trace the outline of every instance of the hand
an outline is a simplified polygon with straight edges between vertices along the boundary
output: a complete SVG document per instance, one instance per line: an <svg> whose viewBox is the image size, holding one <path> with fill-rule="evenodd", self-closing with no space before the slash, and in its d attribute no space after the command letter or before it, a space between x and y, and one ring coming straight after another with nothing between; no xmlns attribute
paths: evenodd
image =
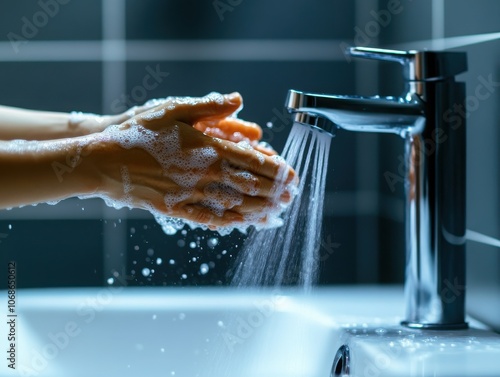
<svg viewBox="0 0 500 377"><path fill-rule="evenodd" d="M241 106L242 99L238 93L225 96L214 94L199 98L184 97L170 98L151 110L144 112L117 126L108 127L98 138L99 142L94 145L96 159L101 178L100 192L131 207L142 208L168 216L181 218L213 227L219 227L268 223L274 220L282 210L282 206L291 200L297 180L293 169L277 156L270 156L240 144L206 135L192 126L196 124L240 125L224 120Z"/></svg>

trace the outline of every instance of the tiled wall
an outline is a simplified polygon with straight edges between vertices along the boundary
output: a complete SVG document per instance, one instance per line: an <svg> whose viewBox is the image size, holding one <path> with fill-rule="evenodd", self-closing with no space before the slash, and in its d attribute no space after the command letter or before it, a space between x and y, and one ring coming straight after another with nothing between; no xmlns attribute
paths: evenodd
<svg viewBox="0 0 500 377"><path fill-rule="evenodd" d="M355 80L357 65L345 63L339 43L352 41L352 26L364 5L339 0L312 4L305 0L284 5L281 1L244 1L225 13L217 12L212 2L143 0L46 0L53 8L42 8L38 2L20 2L12 0L0 4L0 104L58 111L80 110L99 113L116 111L151 98L172 95L202 95L214 90L222 92L241 91L246 101L241 116L263 124L273 120L274 130L265 129L265 138L279 150L283 147L291 123L283 115L283 104L288 88L334 93L354 93L357 89ZM56 206L42 205L0 212L0 233L7 235L0 240L1 264L12 258L20 261L19 286L72 286L105 284L114 269L125 275L137 274L128 284L182 285L199 284L224 284L242 235L222 239L214 251L205 244L210 233L190 232L186 235L165 236L148 214L138 211L116 211L105 207L98 201L67 200ZM361 208L356 190L363 165L357 162L358 145L356 136L346 133L335 139L330 158L328 208L324 228L324 239L337 246L323 249L323 283L360 281L372 279L366 269L365 258L357 258L358 241L357 232L360 225L376 223L376 207ZM154 89L145 91L141 82L151 69L162 71L162 78ZM33 35L22 34L26 21L40 25ZM198 273L200 263L211 263L212 268L204 277ZM12 32L24 37L27 43L11 45ZM141 275L143 267L156 268L152 278ZM195 250L188 244L201 237ZM363 242L374 245L365 235ZM159 257L162 265L155 264Z"/></svg>
<svg viewBox="0 0 500 377"><path fill-rule="evenodd" d="M340 53L340 45L357 43L382 46L440 37L497 31L498 1L478 0L473 7L466 1L445 0L399 1L402 11L391 14L390 20L373 29L375 13L389 9L387 0L329 1L293 1L284 6L282 1L244 1L220 16L211 2L162 0L78 0L62 1L56 14L15 52L7 36L9 32L21 33L24 17L31 21L41 9L39 3L8 0L0 4L0 104L60 111L110 112L149 98L171 95L202 95L210 91L241 91L246 101L241 116L263 124L273 120L276 128L265 131L265 137L280 151L288 134L289 123L282 116L282 107L286 92L289 88L339 94L399 94L402 85L398 66L370 62L348 63ZM105 284L114 269L131 278L126 281L132 285L185 285L224 284L242 235L222 239L214 250L207 245L210 233L190 232L186 235L165 236L148 214L138 211L114 211L95 201L68 200L56 206L40 206L0 212L0 264L14 258L19 261L19 286L72 286ZM403 187L390 188L384 178L384 172L397 170L403 146L398 136L355 134L340 131L333 141L329 165L327 200L322 239L335 247L321 247L322 266L321 283L402 282L404 270ZM498 237L498 134L498 95L496 91L469 119L469 183L468 222L473 229ZM464 77L472 91L480 75L498 74L498 41L480 46L468 46L470 70ZM470 283L498 279L499 257L491 248L469 243ZM166 73L157 87L144 93L141 83L150 68ZM213 266L205 276L198 273L201 262ZM154 276L146 277L140 273L144 267L155 268ZM199 242L193 249L189 242ZM5 271L0 267L0 280Z"/></svg>

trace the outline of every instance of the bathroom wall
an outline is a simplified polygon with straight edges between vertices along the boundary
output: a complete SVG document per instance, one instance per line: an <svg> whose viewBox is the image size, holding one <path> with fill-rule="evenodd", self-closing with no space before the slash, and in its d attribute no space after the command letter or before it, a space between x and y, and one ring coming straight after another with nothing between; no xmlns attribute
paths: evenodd
<svg viewBox="0 0 500 377"><path fill-rule="evenodd" d="M39 2L21 2L10 0L0 4L0 104L54 111L118 112L151 98L172 95L202 95L212 91L228 92L238 90L245 98L245 108L240 115L264 125L272 121L273 129L264 128L264 139L273 144L278 151L283 147L291 124L283 112L283 105L288 88L320 92L353 93L357 91L357 65L346 63L341 47L343 43L351 43L353 27L360 13L357 5L370 2L327 1L312 5L307 1L296 1L284 7L281 1L242 1L78 0L43 0ZM0 262L3 266L9 259L18 261L19 287L90 286L108 284L110 278L120 276L130 285L184 285L225 284L234 257L245 236L237 234L224 238L212 249L206 242L214 234L196 231L174 236L165 236L149 214L142 211L115 210L105 207L100 200L69 199L55 206L41 205L0 212ZM376 244L377 207L368 201L368 207L362 204L373 193L356 191L362 177L369 177L370 169L358 159L362 146L355 135L345 133L336 139L332 148L321 259L323 266L322 283L346 283L360 281L377 281L367 261L376 260L376 251L358 255ZM143 81L153 71L157 81L154 88L145 88ZM210 270L205 276L199 273L201 263L210 264ZM146 267L156 271L145 277L141 272ZM364 237L357 237L360 228L365 228ZM0 280L5 270L0 268Z"/></svg>
<svg viewBox="0 0 500 377"><path fill-rule="evenodd" d="M0 104L56 111L77 110L100 113L117 112L151 98L172 95L202 95L214 90L224 92L239 90L246 101L241 116L264 125L272 121L273 129L264 128L264 138L281 151L291 124L283 113L283 104L288 88L343 94L399 94L402 87L399 67L394 65L352 61L343 57L342 48L349 45L390 46L421 40L498 31L499 2L492 0L467 1L447 0L421 0L293 1L284 6L282 0L205 2L164 0L47 0L40 3L9 0L0 4ZM147 212L109 209L98 200L69 200L54 206L42 205L0 212L0 265L17 260L20 287L93 286L108 284L110 277L127 285L191 285L224 284L244 236L236 234L221 239L215 247L210 232L190 231L185 235L165 236ZM403 143L397 136L357 134L339 131L332 143L321 249L321 284L403 282L404 267L403 185L390 186L383 173L397 171ZM468 228L499 238L498 167L498 93L496 89L468 117ZM476 308L476 299L491 302L498 298L500 261L496 249L468 242L469 303ZM469 73L462 75L472 96L482 77L499 77L498 41L462 48L469 52ZM155 89L145 89L143 79L153 71L159 72ZM199 273L202 262L212 267L206 275ZM144 277L143 268L155 269L154 273ZM19 36L13 45L9 32ZM0 268L0 280L4 280L5 269Z"/></svg>

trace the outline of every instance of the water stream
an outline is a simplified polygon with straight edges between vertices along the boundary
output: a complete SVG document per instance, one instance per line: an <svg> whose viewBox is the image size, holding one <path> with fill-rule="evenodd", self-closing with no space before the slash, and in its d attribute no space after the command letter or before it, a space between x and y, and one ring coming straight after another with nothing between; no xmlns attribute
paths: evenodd
<svg viewBox="0 0 500 377"><path fill-rule="evenodd" d="M233 286L262 286L301 285L307 290L316 282L319 264L319 252L327 167L331 139L330 135L315 129L294 123L282 154L288 164L294 168L300 179L298 194L294 201L283 215L284 225L279 228L251 232L238 256L232 282Z"/></svg>

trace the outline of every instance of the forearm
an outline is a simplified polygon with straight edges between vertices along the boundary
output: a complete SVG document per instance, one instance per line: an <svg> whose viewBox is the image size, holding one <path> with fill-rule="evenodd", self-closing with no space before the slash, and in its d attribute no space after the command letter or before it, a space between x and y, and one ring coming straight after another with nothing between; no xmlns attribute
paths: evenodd
<svg viewBox="0 0 500 377"><path fill-rule="evenodd" d="M59 200L78 195L86 195L91 194L99 188L99 179L90 156L92 141L90 137L47 141L25 142L21 143L0 141L0 209L49 201Z"/></svg>
<svg viewBox="0 0 500 377"><path fill-rule="evenodd" d="M0 106L0 140L12 140L16 139L33 140L49 140L73 137L85 135L95 132L101 131L103 127L99 124L98 117L85 119L72 119L71 115L67 113L50 112L29 110L4 106Z"/></svg>

